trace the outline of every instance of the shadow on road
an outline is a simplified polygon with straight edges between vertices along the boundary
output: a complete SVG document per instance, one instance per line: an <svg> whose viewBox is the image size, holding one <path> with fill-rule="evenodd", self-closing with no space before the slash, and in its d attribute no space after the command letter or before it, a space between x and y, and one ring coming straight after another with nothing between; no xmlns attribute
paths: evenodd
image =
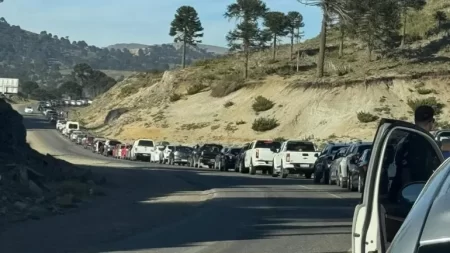
<svg viewBox="0 0 450 253"><path fill-rule="evenodd" d="M184 247L192 246L207 242L219 242L262 239L266 238L311 236L315 235L320 237L341 235L349 239L351 218L357 199L333 198L322 189L295 187L312 185L312 180L300 179L283 179L259 176L242 175L232 172L227 173L208 170L196 170L179 167L155 168L153 163L137 163L135 168L116 168L92 166L86 166L95 172L105 174L109 180L105 190L107 195L82 204L81 208L70 210L64 214L40 220L23 222L9 226L0 234L0 252L26 253L31 252L37 253L84 252L94 253ZM218 196L205 202L182 200L167 202L155 200L160 198L187 192L195 196L199 192L214 188L222 189L226 195L219 191ZM28 129L53 129L48 123L33 118L32 124L27 124Z"/></svg>

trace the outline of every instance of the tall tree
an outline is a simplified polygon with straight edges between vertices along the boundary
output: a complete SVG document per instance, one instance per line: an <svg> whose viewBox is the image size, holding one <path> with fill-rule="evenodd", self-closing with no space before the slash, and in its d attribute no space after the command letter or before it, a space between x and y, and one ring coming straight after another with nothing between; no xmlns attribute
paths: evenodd
<svg viewBox="0 0 450 253"><path fill-rule="evenodd" d="M262 38L266 38L265 34L261 32L258 26L258 21L268 10L265 3L260 0L236 0L236 3L230 4L227 8L227 12L223 15L230 20L234 19L239 22L234 30L230 31L226 37L226 38L229 43L231 50L239 50L243 51L245 56L244 65L244 78L248 78L248 70L249 54L252 47L259 46Z"/></svg>
<svg viewBox="0 0 450 253"><path fill-rule="evenodd" d="M333 15L337 15L341 20L347 20L351 18L348 14L348 10L346 10L346 0L296 0L299 2L306 5L315 6L321 8L322 12L322 19L320 37L319 55L317 65L317 75L319 78L323 77L324 73L325 55L327 35L327 25Z"/></svg>
<svg viewBox="0 0 450 253"><path fill-rule="evenodd" d="M292 58L293 51L294 39L297 38L297 43L301 36L300 28L304 27L303 18L303 17L299 12L295 11L290 11L292 12L288 12L287 16L288 24L287 29L290 36L290 54Z"/></svg>
<svg viewBox="0 0 450 253"><path fill-rule="evenodd" d="M383 49L396 46L392 38L395 38L398 33L400 26L400 10L396 0L362 0L357 4L353 23L356 28L358 38L360 38L365 44L366 42L368 60L371 61L373 49Z"/></svg>
<svg viewBox="0 0 450 253"><path fill-rule="evenodd" d="M426 0L398 0L399 7L400 7L403 19L402 26L403 24L402 33L401 46L404 46L405 44L406 33L408 10L412 9L417 10L419 10L423 8L426 4Z"/></svg>
<svg viewBox="0 0 450 253"><path fill-rule="evenodd" d="M267 31L269 31L272 36L273 44L272 43L273 49L273 59L277 58L276 57L277 41L280 37L286 36L288 33L288 20L285 14L281 12L277 12L275 11L273 12L269 12L264 15L264 26L266 27Z"/></svg>
<svg viewBox="0 0 450 253"><path fill-rule="evenodd" d="M72 81L68 81L64 83L58 88L58 91L62 94L68 95L71 96L72 99L77 99L81 98L82 94L82 87L77 83Z"/></svg>
<svg viewBox="0 0 450 253"><path fill-rule="evenodd" d="M442 23L446 22L448 19L446 13L442 11L436 11L433 16L434 19L437 23L437 27L440 32L442 24Z"/></svg>
<svg viewBox="0 0 450 253"><path fill-rule="evenodd" d="M175 43L181 42L183 43L182 50L182 67L185 68L186 64L186 45L195 45L202 42L199 38L203 37L203 28L197 12L193 7L189 6L182 6L177 9L174 20L171 22L171 26L169 34L170 36L175 37L174 40Z"/></svg>

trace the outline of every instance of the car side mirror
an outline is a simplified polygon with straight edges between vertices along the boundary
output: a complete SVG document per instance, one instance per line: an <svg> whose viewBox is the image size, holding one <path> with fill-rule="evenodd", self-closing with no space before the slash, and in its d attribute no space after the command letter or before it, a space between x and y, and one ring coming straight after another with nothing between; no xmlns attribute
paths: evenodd
<svg viewBox="0 0 450 253"><path fill-rule="evenodd" d="M317 153L313 155L315 156L314 157L318 158L319 156L319 154Z"/></svg>
<svg viewBox="0 0 450 253"><path fill-rule="evenodd" d="M416 200L420 194L425 185L425 183L423 182L412 182L404 187L401 191L401 197L400 195L401 201L401 202L405 203L409 205L413 205Z"/></svg>

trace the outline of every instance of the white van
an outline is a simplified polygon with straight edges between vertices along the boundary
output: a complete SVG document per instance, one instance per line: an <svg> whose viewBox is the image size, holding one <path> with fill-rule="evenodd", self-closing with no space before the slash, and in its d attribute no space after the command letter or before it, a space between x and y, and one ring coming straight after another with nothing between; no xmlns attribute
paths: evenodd
<svg viewBox="0 0 450 253"><path fill-rule="evenodd" d="M65 129L64 127L63 134L67 136L68 136L71 131L75 131L80 130L80 126L78 122L72 121L67 121L66 124Z"/></svg>
<svg viewBox="0 0 450 253"><path fill-rule="evenodd" d="M149 139L140 139L135 141L134 142L131 151L131 159L134 160L141 160L150 161L151 155L154 149L154 145L155 145L154 141Z"/></svg>

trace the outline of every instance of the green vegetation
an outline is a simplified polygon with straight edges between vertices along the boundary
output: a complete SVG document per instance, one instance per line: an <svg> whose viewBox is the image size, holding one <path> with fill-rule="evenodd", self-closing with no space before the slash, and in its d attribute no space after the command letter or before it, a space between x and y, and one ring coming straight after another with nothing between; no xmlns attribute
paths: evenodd
<svg viewBox="0 0 450 253"><path fill-rule="evenodd" d="M192 130L201 129L206 127L210 125L210 123L204 122L200 123L195 123L185 124L181 125L181 130Z"/></svg>
<svg viewBox="0 0 450 253"><path fill-rule="evenodd" d="M225 76L221 79L214 85L212 86L211 91L211 96L214 97L224 97L244 87L245 87L245 81L242 76L242 75L234 73Z"/></svg>
<svg viewBox="0 0 450 253"><path fill-rule="evenodd" d="M225 109L226 108L233 106L235 104L231 101L227 101L224 105Z"/></svg>
<svg viewBox="0 0 450 253"><path fill-rule="evenodd" d="M190 6L182 6L177 9L174 20L172 21L170 30L169 35L175 37L174 42L183 42L182 53L182 68L185 68L186 64L186 49L188 44L193 46L202 41L198 39L204 36L202 32L203 30L198 14L194 8Z"/></svg>
<svg viewBox="0 0 450 253"><path fill-rule="evenodd" d="M273 140L276 142L282 142L287 141L287 139L283 137L278 137Z"/></svg>
<svg viewBox="0 0 450 253"><path fill-rule="evenodd" d="M409 99L407 102L407 103L413 111L419 106L423 105L427 105L433 107L435 111L435 114L438 115L442 112L442 109L445 105L437 100L436 97L427 97L429 98L419 99Z"/></svg>
<svg viewBox="0 0 450 253"><path fill-rule="evenodd" d="M177 93L174 93L170 95L169 99L171 102L175 102L181 99L182 97L182 95Z"/></svg>
<svg viewBox="0 0 450 253"><path fill-rule="evenodd" d="M435 94L437 93L435 89L428 89L424 88L421 88L417 89L417 92L422 95L424 95L431 94L431 93Z"/></svg>
<svg viewBox="0 0 450 253"><path fill-rule="evenodd" d="M363 123L368 123L373 122L379 119L379 117L375 115L371 114L367 112L358 112L357 115L358 120Z"/></svg>
<svg viewBox="0 0 450 253"><path fill-rule="evenodd" d="M134 94L138 92L139 90L140 89L133 85L127 85L123 87L122 87L119 94L118 93L118 98L124 98Z"/></svg>
<svg viewBox="0 0 450 253"><path fill-rule="evenodd" d="M269 110L274 107L274 102L262 96L259 96L255 98L255 102L252 105L253 110L256 112L260 112Z"/></svg>
<svg viewBox="0 0 450 253"><path fill-rule="evenodd" d="M277 120L273 118L267 118L262 117L255 119L252 125L252 129L255 131L259 132L263 132L268 131L274 129L279 126L279 124Z"/></svg>
<svg viewBox="0 0 450 253"><path fill-rule="evenodd" d="M204 90L207 86L200 84L195 84L193 85L189 87L188 87L187 91L187 95L193 95L198 93Z"/></svg>

